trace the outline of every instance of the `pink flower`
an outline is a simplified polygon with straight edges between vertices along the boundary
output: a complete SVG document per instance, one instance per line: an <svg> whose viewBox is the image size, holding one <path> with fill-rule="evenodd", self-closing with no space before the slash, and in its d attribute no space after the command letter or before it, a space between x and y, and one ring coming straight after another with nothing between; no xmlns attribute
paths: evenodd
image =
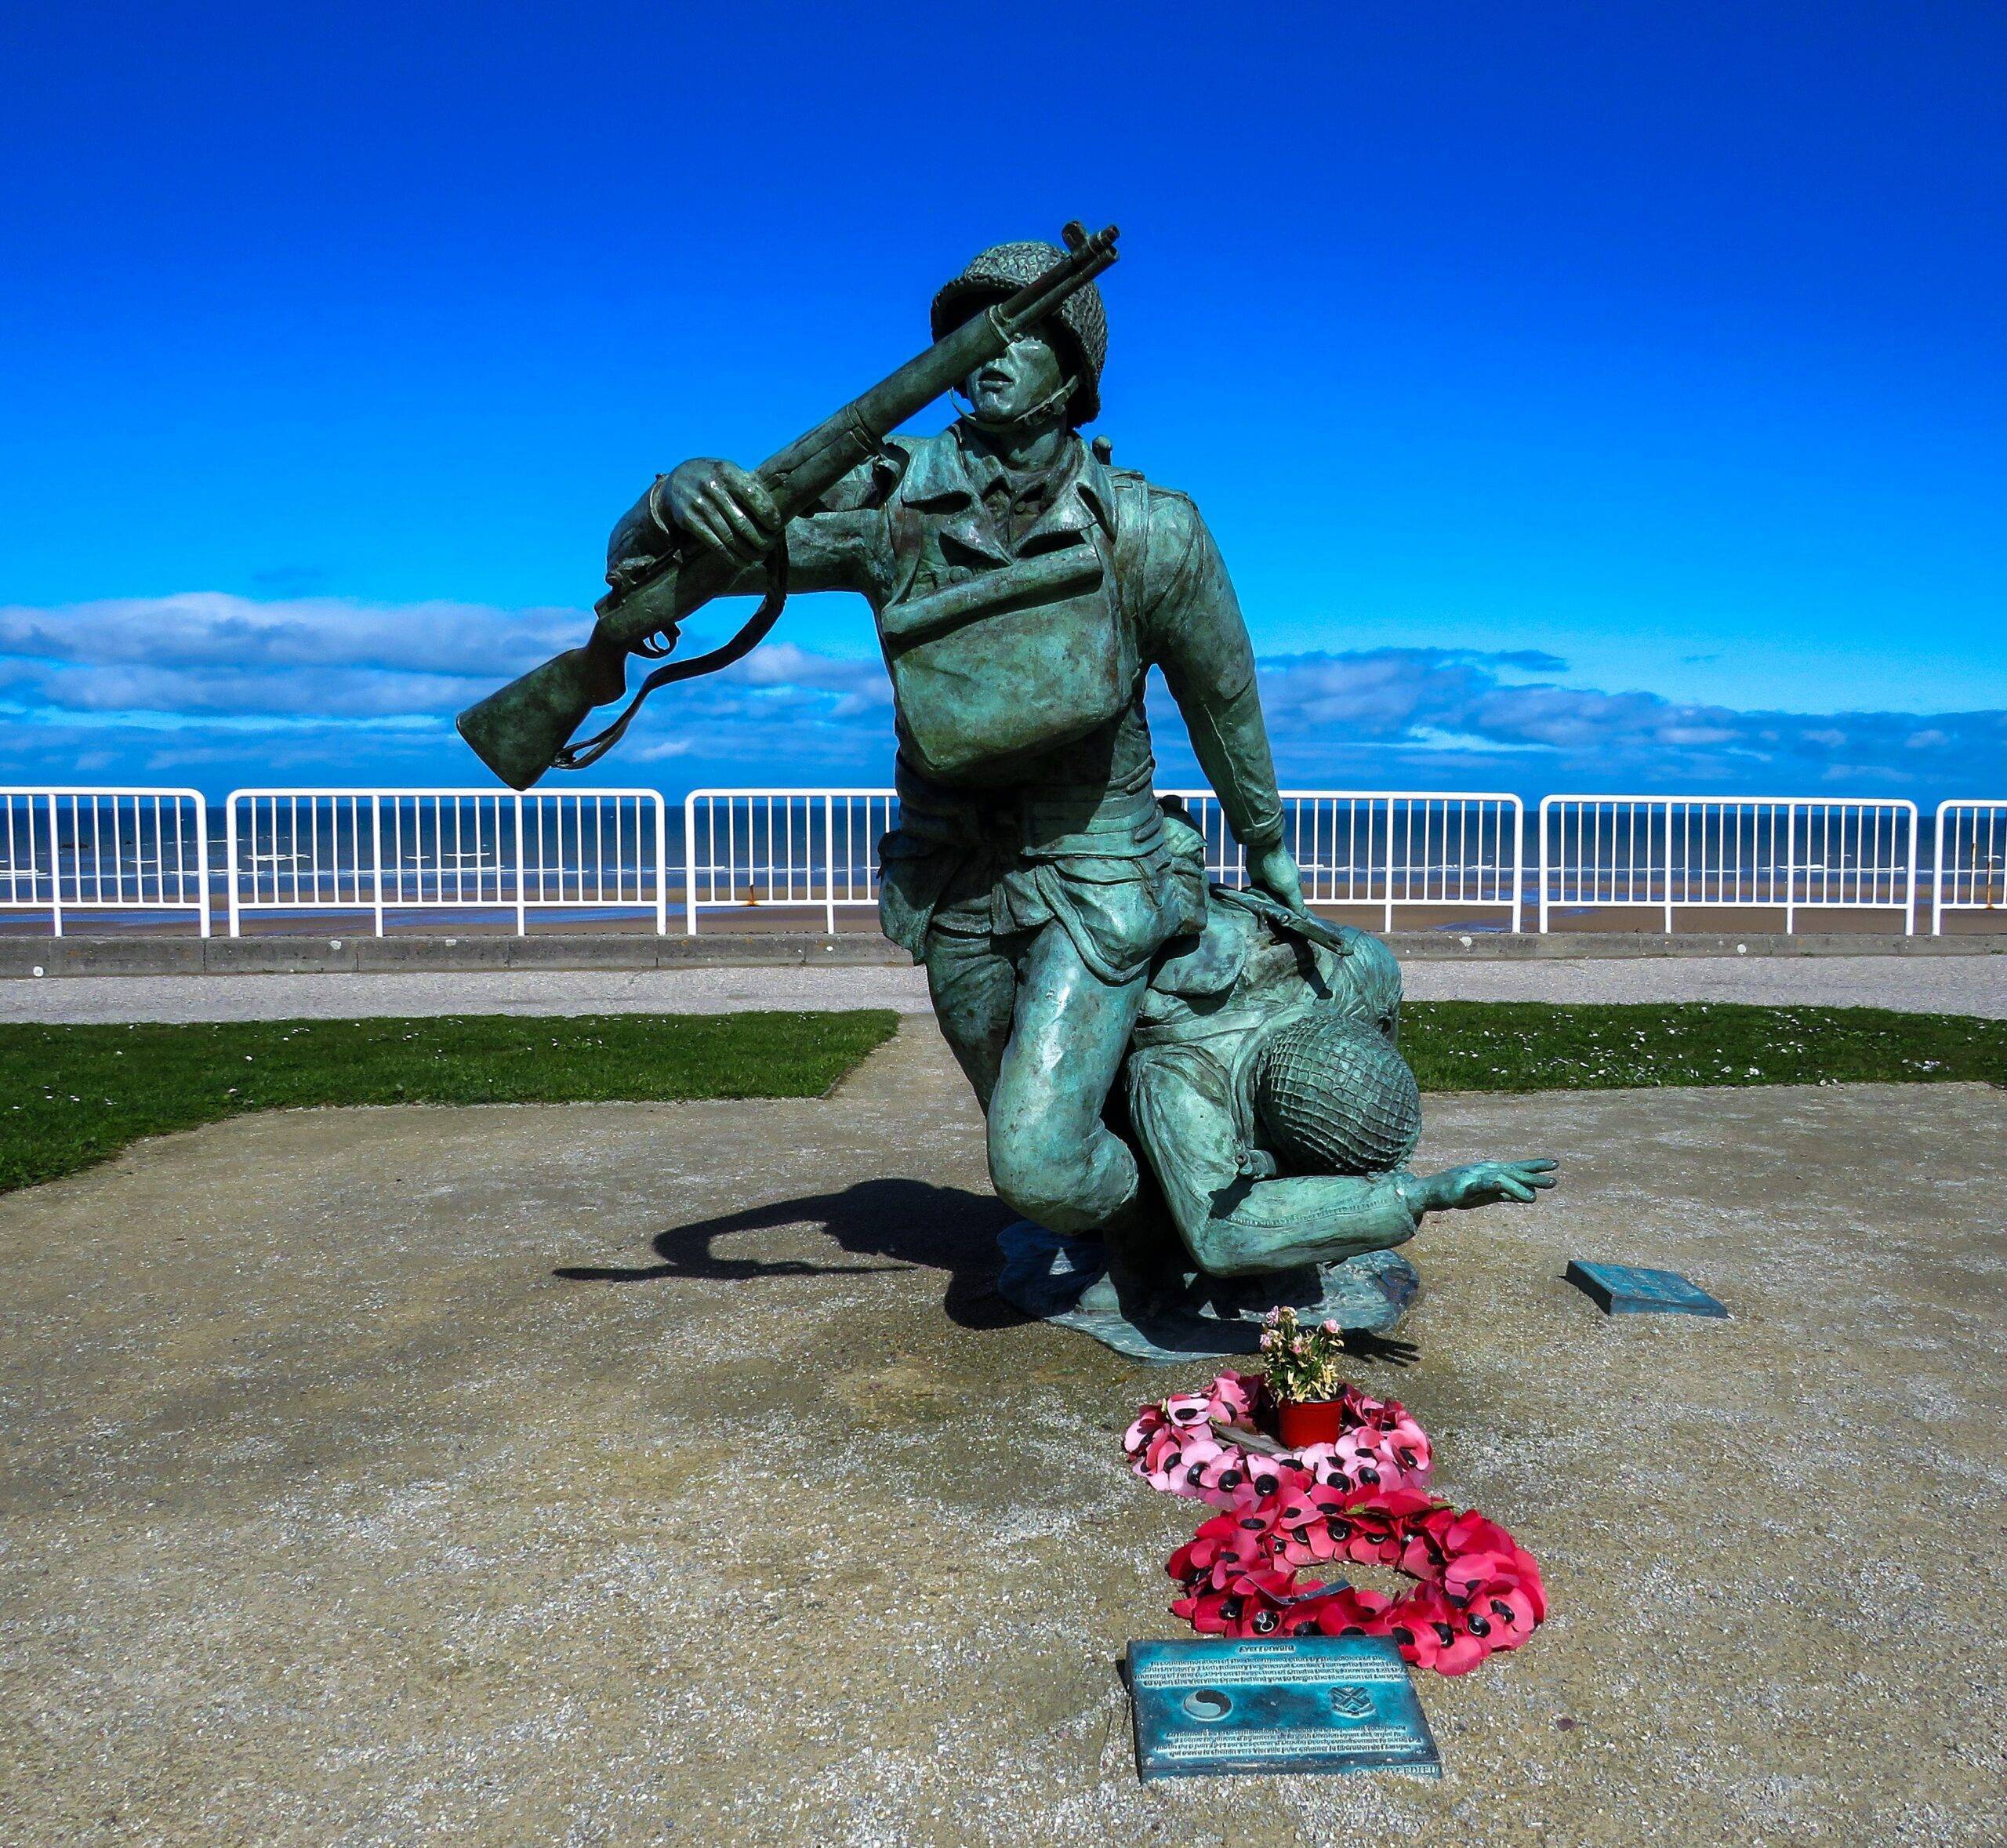
<svg viewBox="0 0 2007 1848"><path fill-rule="evenodd" d="M1152 1405L1141 1408L1136 1419L1124 1433L1123 1444L1124 1450L1133 1457L1141 1453L1154 1435L1165 1429L1166 1421L1160 1407Z"/></svg>
<svg viewBox="0 0 2007 1848"><path fill-rule="evenodd" d="M1370 1434L1356 1430L1343 1432L1331 1447L1333 1463L1350 1479L1357 1482L1363 1469L1377 1466L1378 1460L1377 1448Z"/></svg>
<svg viewBox="0 0 2007 1848"><path fill-rule="evenodd" d="M1182 1394L1171 1396L1161 1403L1163 1414L1172 1425L1185 1429L1202 1429L1210 1421L1211 1410L1208 1396L1204 1394Z"/></svg>
<svg viewBox="0 0 2007 1848"><path fill-rule="evenodd" d="M1459 1555L1452 1559L1442 1576L1445 1592L1455 1599L1475 1601L1491 1594L1487 1588L1502 1586L1508 1588L1499 1596L1515 1595L1515 1610L1522 1607L1530 1614L1529 1628L1545 1620L1547 1605L1543 1581L1533 1559L1515 1546L1509 1556L1491 1552Z"/></svg>
<svg viewBox="0 0 2007 1848"><path fill-rule="evenodd" d="M1192 1540L1174 1552L1167 1566L1167 1574L1187 1585L1208 1585L1214 1589L1225 1589L1241 1574L1274 1567L1268 1541L1271 1523L1265 1518L1251 1515L1220 1515L1201 1524Z"/></svg>
<svg viewBox="0 0 2007 1848"><path fill-rule="evenodd" d="M1310 1486L1313 1478L1311 1473L1289 1459L1254 1454L1248 1458L1250 1485L1258 1497L1264 1498L1289 1494Z"/></svg>
<svg viewBox="0 0 2007 1848"><path fill-rule="evenodd" d="M1239 1422L1250 1415L1262 1384L1260 1375L1243 1375L1229 1372L1221 1375L1214 1381L1209 1396L1222 1421Z"/></svg>
<svg viewBox="0 0 2007 1848"><path fill-rule="evenodd" d="M1230 1505L1255 1498L1248 1479L1247 1455L1236 1445L1218 1446L1218 1454L1203 1465L1198 1486L1204 1498L1219 1505L1223 1501Z"/></svg>
<svg viewBox="0 0 2007 1848"><path fill-rule="evenodd" d="M1221 1447L1209 1437L1188 1435L1181 1444L1179 1454L1174 1467L1185 1486L1177 1492L1189 1494L1196 1494L1199 1489L1204 1469L1222 1454Z"/></svg>
<svg viewBox="0 0 2007 1848"><path fill-rule="evenodd" d="M1187 1443L1182 1433L1167 1432L1155 1439L1137 1467L1154 1487L1163 1492L1188 1496L1193 1491L1188 1479L1185 1452Z"/></svg>
<svg viewBox="0 0 2007 1848"><path fill-rule="evenodd" d="M1327 1487L1312 1487L1277 1498L1274 1521L1285 1538L1279 1556L1291 1565L1299 1567L1329 1560L1337 1556L1340 1545L1333 1519L1343 1508L1344 1498L1338 1492Z"/></svg>
<svg viewBox="0 0 2007 1848"><path fill-rule="evenodd" d="M1289 1595L1294 1574L1281 1570L1259 1570L1238 1574L1229 1588L1200 1591L1171 1605L1174 1613L1185 1618L1200 1632L1236 1636L1272 1636L1282 1632L1291 1614L1280 1600Z"/></svg>
<svg viewBox="0 0 2007 1848"><path fill-rule="evenodd" d="M1541 1607L1526 1586L1510 1578L1500 1577L1475 1585L1464 1607L1464 1626L1484 1641L1490 1650L1512 1649L1525 1641L1541 1620L1538 1613Z"/></svg>
<svg viewBox="0 0 2007 1848"><path fill-rule="evenodd" d="M1178 1433L1163 1430L1152 1437L1132 1465L1136 1473L1145 1476L1161 1490L1169 1490L1172 1474L1177 1471L1182 1448Z"/></svg>
<svg viewBox="0 0 2007 1848"><path fill-rule="evenodd" d="M1432 1668L1455 1634L1443 1614L1447 1608L1434 1587L1421 1587L1400 1599L1382 1617L1377 1632L1392 1636L1399 1647L1405 1660L1418 1668Z"/></svg>
<svg viewBox="0 0 2007 1848"><path fill-rule="evenodd" d="M1180 1394L1141 1409L1123 1440L1135 1472L1164 1491L1203 1499L1226 1512L1210 1518L1167 1564L1186 1593L1172 1608L1205 1633L1236 1636L1366 1633L1392 1636L1409 1662L1448 1675L1468 1672L1497 1650L1516 1648L1546 1617L1546 1598L1537 1564L1504 1529L1475 1509L1458 1510L1429 1496L1422 1486L1432 1459L1427 1436L1399 1401L1377 1402L1352 1386L1340 1392L1344 1431L1339 1440L1282 1458L1249 1450L1233 1434L1257 1429L1269 1396L1262 1376L1226 1373L1203 1395ZM1398 1600L1350 1588L1297 1592L1296 1571L1339 1558L1395 1567L1418 1582ZM1270 1318L1282 1329L1276 1342L1301 1352L1307 1344L1287 1309Z"/></svg>
<svg viewBox="0 0 2007 1848"><path fill-rule="evenodd" d="M1417 1611L1416 1630L1419 1636L1425 1627L1432 1643L1427 1665L1442 1674L1453 1676L1467 1672L1483 1661L1491 1651L1487 1640L1468 1628L1464 1614L1433 1588L1424 1588L1425 1608Z"/></svg>

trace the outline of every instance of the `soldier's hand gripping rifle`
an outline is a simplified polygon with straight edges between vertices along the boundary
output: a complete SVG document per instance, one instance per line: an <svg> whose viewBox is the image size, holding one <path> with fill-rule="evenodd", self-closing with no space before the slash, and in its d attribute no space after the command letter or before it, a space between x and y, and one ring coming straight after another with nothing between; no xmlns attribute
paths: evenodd
<svg viewBox="0 0 2007 1848"><path fill-rule="evenodd" d="M857 399L770 458L755 471L775 504L784 528L765 563L766 596L752 619L723 647L651 672L613 724L575 746L568 742L590 711L625 692L627 655L662 656L673 648L680 626L693 612L728 590L741 568L724 554L696 538L685 539L650 570L615 584L596 606L597 623L586 645L562 653L459 714L456 727L473 750L511 787L528 789L550 768L579 768L596 761L617 742L642 702L657 687L727 666L752 651L777 620L786 597L786 521L806 511L858 463L880 451L891 430L1007 348L1116 260L1116 227L1090 236L1077 222L1065 227L1067 254L1010 299L974 315Z"/></svg>

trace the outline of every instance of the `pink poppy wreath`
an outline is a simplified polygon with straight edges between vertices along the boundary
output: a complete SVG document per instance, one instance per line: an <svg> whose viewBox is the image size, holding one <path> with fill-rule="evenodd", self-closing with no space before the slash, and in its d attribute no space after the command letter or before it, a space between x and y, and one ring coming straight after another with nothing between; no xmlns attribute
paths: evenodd
<svg viewBox="0 0 2007 1848"><path fill-rule="evenodd" d="M1547 1615L1538 1565L1504 1529L1474 1510L1460 1512L1421 1488L1430 1460L1427 1439L1398 1403L1377 1402L1348 1387L1340 1443L1274 1456L1232 1442L1235 1429L1259 1440L1254 1419L1263 1383L1258 1378L1226 1374L1204 1394L1179 1395L1144 1409L1123 1440L1136 1472L1166 1491L1205 1499L1223 1509L1170 1558L1166 1570L1185 1592L1170 1607L1200 1632L1244 1638L1303 1634L1392 1636L1410 1663L1453 1676L1470 1671L1495 1650L1519 1646ZM1298 1587L1298 1570L1341 1559L1395 1568L1421 1582L1399 1598L1347 1585Z"/></svg>
<svg viewBox="0 0 2007 1848"><path fill-rule="evenodd" d="M1301 1487L1420 1487L1425 1484L1432 1458L1429 1440L1399 1401L1378 1401L1348 1385L1339 1400L1341 1432L1336 1442L1288 1451L1262 1437L1258 1419L1270 1408L1263 1376L1226 1372L1201 1392L1173 1396L1141 1409L1123 1439L1134 1472L1162 1491L1207 1501L1221 1509L1236 1509L1281 1490Z"/></svg>

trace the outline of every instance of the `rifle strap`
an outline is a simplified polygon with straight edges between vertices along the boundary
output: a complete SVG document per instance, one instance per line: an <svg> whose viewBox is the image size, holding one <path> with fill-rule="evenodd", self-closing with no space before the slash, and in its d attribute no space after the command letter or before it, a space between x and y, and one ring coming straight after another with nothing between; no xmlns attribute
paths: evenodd
<svg viewBox="0 0 2007 1848"><path fill-rule="evenodd" d="M778 619L787 600L789 566L786 541L784 534L764 563L767 586L763 600L752 617L728 642L699 656L657 668L644 679L612 724L581 743L564 746L554 757L553 767L564 771L588 768L616 745L648 696L660 687L720 670L745 657L766 637Z"/></svg>

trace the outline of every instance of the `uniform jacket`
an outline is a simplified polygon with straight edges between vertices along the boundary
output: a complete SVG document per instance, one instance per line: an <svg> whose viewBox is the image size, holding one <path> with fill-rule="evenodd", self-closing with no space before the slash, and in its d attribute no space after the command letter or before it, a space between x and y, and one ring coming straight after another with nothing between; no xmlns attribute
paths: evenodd
<svg viewBox="0 0 2007 1848"><path fill-rule="evenodd" d="M887 935L921 957L928 929L1022 931L1059 921L1102 980L1129 980L1172 934L1196 927L1203 897L1178 874L1163 844L1143 692L1150 668L1161 669L1236 837L1250 848L1279 840L1282 816L1247 630L1217 545L1190 499L1101 463L1076 436L1054 468L1030 477L1004 470L970 424L930 437L895 439L786 531L790 588L855 590L871 604L895 691L902 822L882 844L882 912ZM615 532L611 561L625 566L663 549L666 536L645 499ZM754 570L733 588L757 590L763 573Z"/></svg>

